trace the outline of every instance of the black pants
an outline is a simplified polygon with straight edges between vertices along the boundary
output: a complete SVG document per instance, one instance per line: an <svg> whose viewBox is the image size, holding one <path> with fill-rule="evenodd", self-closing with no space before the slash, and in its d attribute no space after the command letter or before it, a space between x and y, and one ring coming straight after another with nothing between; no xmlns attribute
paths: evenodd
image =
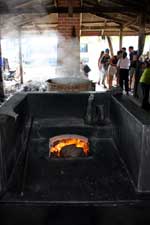
<svg viewBox="0 0 150 225"><path fill-rule="evenodd" d="M134 97L138 97L138 88L139 82L141 75L137 74L135 74L135 79L134 86L134 90L133 94L134 92Z"/></svg>
<svg viewBox="0 0 150 225"><path fill-rule="evenodd" d="M127 93L129 89L128 85L128 81L129 71L128 69L121 69L120 67L119 76L119 84L123 91L123 83L125 80L125 90Z"/></svg>
<svg viewBox="0 0 150 225"><path fill-rule="evenodd" d="M144 84L146 83L141 83L141 86L143 95L142 104L142 108L147 109L149 109L150 108L149 101L149 97L150 85Z"/></svg>

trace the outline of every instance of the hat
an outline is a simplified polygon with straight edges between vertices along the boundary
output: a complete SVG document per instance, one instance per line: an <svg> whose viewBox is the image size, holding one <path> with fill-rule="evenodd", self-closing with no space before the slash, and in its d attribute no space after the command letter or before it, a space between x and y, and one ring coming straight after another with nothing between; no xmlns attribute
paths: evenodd
<svg viewBox="0 0 150 225"><path fill-rule="evenodd" d="M106 53L109 53L109 49L107 47L105 50Z"/></svg>

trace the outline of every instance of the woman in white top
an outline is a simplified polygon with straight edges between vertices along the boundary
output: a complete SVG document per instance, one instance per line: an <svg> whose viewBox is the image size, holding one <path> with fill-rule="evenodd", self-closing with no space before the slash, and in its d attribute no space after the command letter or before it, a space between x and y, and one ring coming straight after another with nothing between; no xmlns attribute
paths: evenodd
<svg viewBox="0 0 150 225"><path fill-rule="evenodd" d="M119 85L122 89L123 91L123 83L125 80L125 89L127 96L128 94L129 88L128 84L128 80L129 72L130 61L127 57L127 53L125 52L124 51L122 58L120 59L119 60L117 64L117 65L119 68Z"/></svg>

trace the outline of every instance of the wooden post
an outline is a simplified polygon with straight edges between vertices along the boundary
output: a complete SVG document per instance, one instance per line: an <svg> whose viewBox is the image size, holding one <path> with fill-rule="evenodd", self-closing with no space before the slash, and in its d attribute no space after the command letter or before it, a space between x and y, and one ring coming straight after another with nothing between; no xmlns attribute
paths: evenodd
<svg viewBox="0 0 150 225"><path fill-rule="evenodd" d="M3 101L5 96L4 94L4 90L3 77L3 60L2 55L1 40L1 26L0 29L0 100Z"/></svg>
<svg viewBox="0 0 150 225"><path fill-rule="evenodd" d="M107 38L107 39L110 51L112 57L114 55L112 43L111 39L108 35Z"/></svg>
<svg viewBox="0 0 150 225"><path fill-rule="evenodd" d="M139 32L138 47L138 52L139 56L141 56L143 52L145 43L145 36L146 38L145 31L145 15L143 14L142 13L139 17Z"/></svg>
<svg viewBox="0 0 150 225"><path fill-rule="evenodd" d="M120 51L122 47L123 37L123 26L121 24L120 29L120 33L119 46Z"/></svg>
<svg viewBox="0 0 150 225"><path fill-rule="evenodd" d="M20 79L20 83L23 84L23 71L22 56L22 49L21 36L22 36L21 33L21 27L19 27L19 41L18 39L19 43L19 69Z"/></svg>

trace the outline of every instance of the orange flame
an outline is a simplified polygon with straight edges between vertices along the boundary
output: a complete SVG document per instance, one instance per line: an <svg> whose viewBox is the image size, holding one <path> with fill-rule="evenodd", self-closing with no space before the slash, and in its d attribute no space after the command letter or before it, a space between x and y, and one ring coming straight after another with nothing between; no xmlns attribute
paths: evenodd
<svg viewBox="0 0 150 225"><path fill-rule="evenodd" d="M50 152L56 154L59 158L60 156L61 149L65 146L72 145L74 145L79 148L82 148L84 153L85 153L86 157L88 155L89 151L89 145L86 141L76 138L70 138L62 140L54 146L50 148Z"/></svg>

